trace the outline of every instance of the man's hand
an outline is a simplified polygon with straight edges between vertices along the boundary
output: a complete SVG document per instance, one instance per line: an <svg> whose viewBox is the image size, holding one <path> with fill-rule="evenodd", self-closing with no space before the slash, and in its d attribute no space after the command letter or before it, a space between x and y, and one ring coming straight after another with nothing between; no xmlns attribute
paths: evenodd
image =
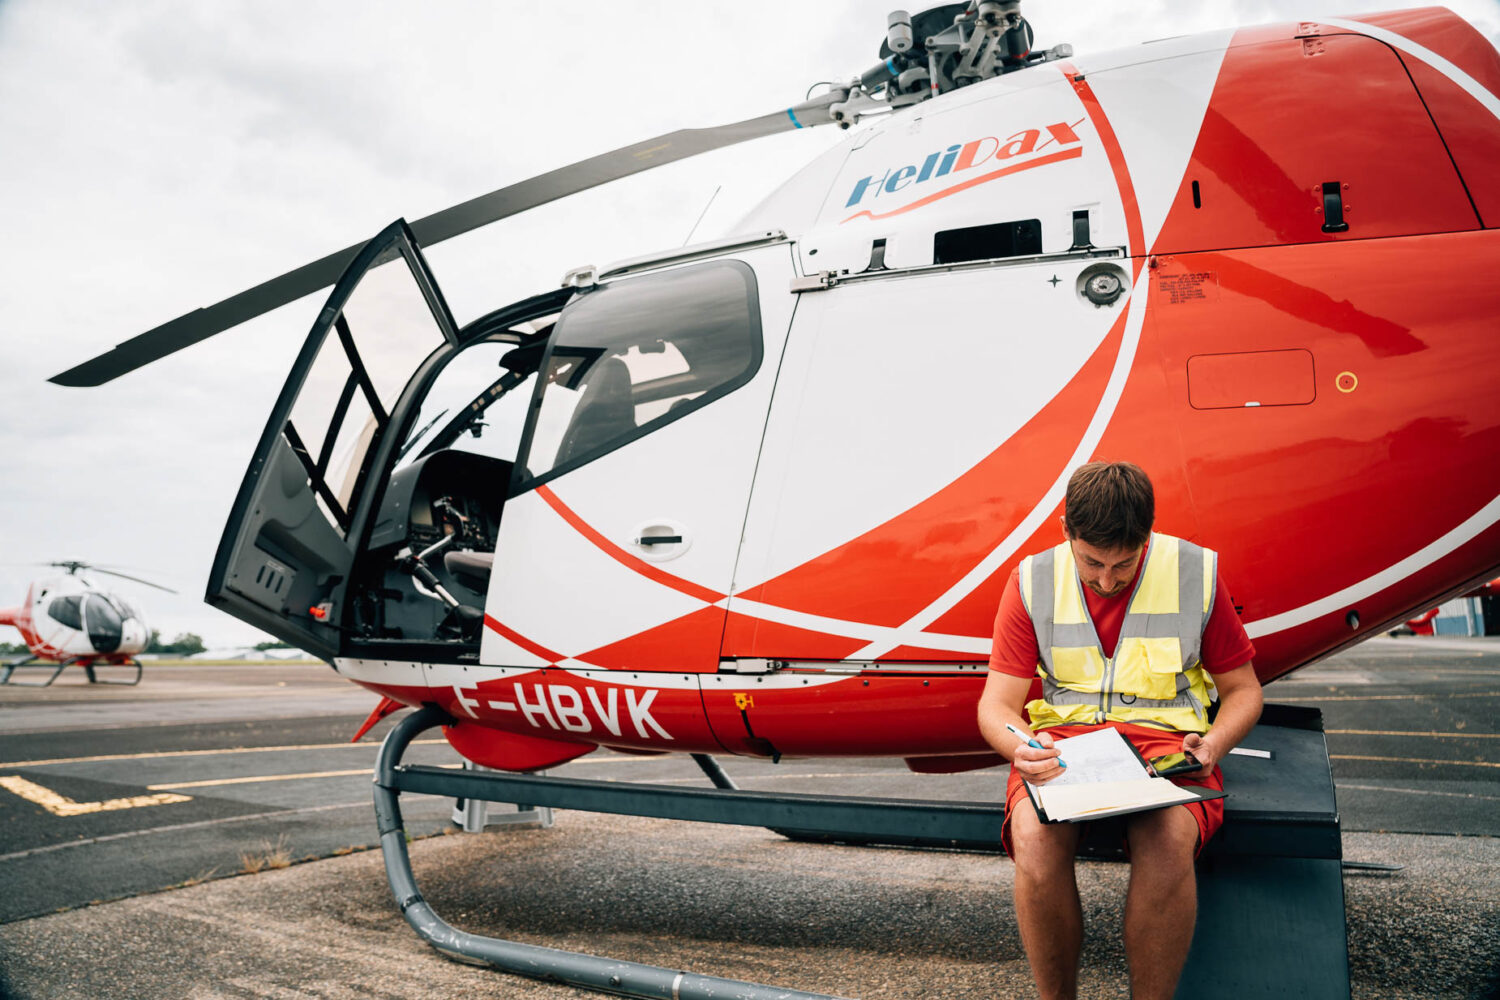
<svg viewBox="0 0 1500 1000"><path fill-rule="evenodd" d="M1035 740L1043 745L1043 749L1039 749L1026 744L1020 744L1014 751L1012 764L1026 781L1039 785L1047 782L1065 773L1065 768L1060 765L1060 751L1055 748L1052 736L1045 732L1035 734Z"/></svg>
<svg viewBox="0 0 1500 1000"><path fill-rule="evenodd" d="M1173 777L1208 777L1224 755L1210 740L1197 733L1188 733L1183 742L1183 750L1189 753L1204 766L1200 770L1185 772Z"/></svg>
<svg viewBox="0 0 1500 1000"><path fill-rule="evenodd" d="M1013 767L1022 778L1035 784L1042 784L1064 773L1059 750L1054 748L1053 737L1046 732L1038 733L1034 738L1042 747L1031 747L1022 735L1030 725L1024 715L1024 705L1032 680L991 669L978 706L978 722L981 733L992 748L1011 762Z"/></svg>
<svg viewBox="0 0 1500 1000"><path fill-rule="evenodd" d="M1207 777L1218 763L1247 735L1258 719L1262 706L1262 691L1251 662L1213 676L1221 699L1217 719L1207 735L1191 733L1184 738L1183 748L1205 765L1200 771L1186 772L1189 777Z"/></svg>

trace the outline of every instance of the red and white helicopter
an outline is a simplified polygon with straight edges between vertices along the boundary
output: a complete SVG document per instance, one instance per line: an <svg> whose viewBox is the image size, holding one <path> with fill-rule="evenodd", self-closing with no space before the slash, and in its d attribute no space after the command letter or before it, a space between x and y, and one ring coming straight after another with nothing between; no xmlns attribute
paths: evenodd
<svg viewBox="0 0 1500 1000"><path fill-rule="evenodd" d="M495 769L541 769L599 748L763 755L883 754L929 772L995 763L973 718L1001 587L1022 556L1058 541L1059 502L1070 470L1094 456L1131 457L1153 475L1162 528L1216 547L1268 682L1493 577L1500 562L1499 290L1485 277L1500 261L1500 58L1481 34L1443 7L1220 31L1073 59L1066 46L1037 53L1016 4L977 0L891 18L877 67L813 100L730 126L669 133L496 190L151 330L51 381L96 385L342 277L299 355L236 500L208 583L207 602L319 656L395 705L438 705L459 721L445 731L460 754ZM569 273L562 284L457 327L419 247L622 175L761 134L867 118L872 122L798 170L727 239Z"/></svg>
<svg viewBox="0 0 1500 1000"><path fill-rule="evenodd" d="M82 666L90 683L133 685L139 683L143 669L136 656L146 650L152 636L144 618L130 601L95 584L79 571L110 575L175 594L171 589L115 570L78 561L60 561L46 564L66 570L65 574L31 583L21 606L0 609L0 626L14 626L20 633L31 655L1 665L0 684L12 683L25 686L48 686L69 666ZM11 679L16 670L32 666L53 670L44 682L24 682ZM135 667L131 680L102 677L95 669L102 666Z"/></svg>
<svg viewBox="0 0 1500 1000"><path fill-rule="evenodd" d="M1095 456L1130 457L1154 477L1160 527L1216 548L1268 682L1493 577L1500 564L1500 290L1486 278L1500 262L1500 57L1476 30L1442 7L1227 30L1074 59L1066 46L1037 53L1015 2L973 1L891 18L878 65L858 79L802 104L734 125L670 133L524 181L381 235L142 335L52 381L95 386L338 279L272 413L234 506L209 579L208 602L322 658L393 705L435 704L457 720L445 733L464 757L498 769L536 769L605 748L760 755L896 755L925 772L995 764L973 718L1000 589L1021 556L1057 542L1060 497L1071 469ZM563 284L457 327L419 248L617 177L774 131L871 121L800 170L743 221L741 236L567 274Z"/></svg>
<svg viewBox="0 0 1500 1000"><path fill-rule="evenodd" d="M1000 591L1022 556L1057 543L1059 505L1071 470L1096 456L1132 459L1154 478L1160 527L1215 548L1268 682L1493 578L1500 567L1500 286L1500 58L1482 35L1442 7L1221 31L1075 59L1066 45L1038 53L1015 0L973 0L890 17L877 65L847 85L753 120L659 136L501 189L347 249L130 340L52 381L95 386L336 281L271 414L234 505L208 581L207 602L322 658L384 699L365 726L399 705L430 706L465 759L499 770L534 771L605 747L636 753L901 756L918 772L996 765L974 719ZM559 286L457 326L420 248L621 176L777 131L868 121L841 144L799 168L726 239L568 273ZM484 957L431 922L411 879L384 756L375 789L388 871L406 917L441 949Z"/></svg>

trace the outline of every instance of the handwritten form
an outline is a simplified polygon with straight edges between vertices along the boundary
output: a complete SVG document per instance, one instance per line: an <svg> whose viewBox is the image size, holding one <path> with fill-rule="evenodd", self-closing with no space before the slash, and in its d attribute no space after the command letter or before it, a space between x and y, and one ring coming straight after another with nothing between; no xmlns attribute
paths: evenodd
<svg viewBox="0 0 1500 1000"><path fill-rule="evenodd" d="M1059 740L1054 745L1061 753L1061 758L1068 765L1063 774L1047 783L1047 788L1101 782L1139 780L1146 777L1141 760L1115 728L1106 728Z"/></svg>
<svg viewBox="0 0 1500 1000"><path fill-rule="evenodd" d="M1160 807L1194 800L1199 797L1165 779L1151 776L1138 756L1116 729L1107 728L1056 741L1054 745L1068 765L1063 774L1042 785L1030 785L1033 796L1049 821L1087 819Z"/></svg>

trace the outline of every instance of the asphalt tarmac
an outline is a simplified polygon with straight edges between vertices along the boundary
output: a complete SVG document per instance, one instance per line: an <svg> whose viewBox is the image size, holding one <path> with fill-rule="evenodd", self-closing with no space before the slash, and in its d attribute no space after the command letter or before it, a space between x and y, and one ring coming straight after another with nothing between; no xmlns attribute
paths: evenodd
<svg viewBox="0 0 1500 1000"><path fill-rule="evenodd" d="M375 700L322 666L149 667L139 688L91 688L72 676L47 689L0 689L0 993L17 997L570 997L591 995L450 962L423 944L401 919L384 878L370 805L369 770L383 725L359 746L345 742ZM792 844L766 830L561 812L552 828L451 835L451 801L402 796L419 884L438 912L458 927L490 935L735 978L864 998L1033 995L1010 905L1010 864L994 854ZM1500 995L1500 721L1500 641L1378 639L1271 686L1268 700L1323 709L1343 822L1346 859L1406 866L1395 872L1351 872L1344 877L1355 997L1483 997ZM925 798L993 799L1004 771L918 777L896 762L839 759L780 763L720 758L742 787ZM1084 959L1085 996L1127 995L1117 930L1126 865L1085 861L1079 865L1091 938ZM703 784L691 761L598 753L554 771L563 775ZM440 740L415 746L408 760L452 765L458 758Z"/></svg>

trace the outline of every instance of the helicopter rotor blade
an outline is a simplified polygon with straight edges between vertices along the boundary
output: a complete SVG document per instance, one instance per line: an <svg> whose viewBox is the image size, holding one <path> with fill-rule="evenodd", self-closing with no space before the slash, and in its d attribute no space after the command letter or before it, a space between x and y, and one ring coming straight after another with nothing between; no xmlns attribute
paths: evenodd
<svg viewBox="0 0 1500 1000"><path fill-rule="evenodd" d="M739 122L701 129L682 129L600 154L504 187L424 217L410 225L420 245L429 246L549 202L611 181L713 150L785 131L835 122L830 107L846 99L848 92L836 89L795 106ZM205 308L201 308L123 342L111 350L48 379L55 384L78 387L95 387L336 282L363 244L358 244L331 254Z"/></svg>
<svg viewBox="0 0 1500 1000"><path fill-rule="evenodd" d="M173 594L178 594L178 591L135 576L96 566L86 567L92 572L106 574L122 578Z"/></svg>

